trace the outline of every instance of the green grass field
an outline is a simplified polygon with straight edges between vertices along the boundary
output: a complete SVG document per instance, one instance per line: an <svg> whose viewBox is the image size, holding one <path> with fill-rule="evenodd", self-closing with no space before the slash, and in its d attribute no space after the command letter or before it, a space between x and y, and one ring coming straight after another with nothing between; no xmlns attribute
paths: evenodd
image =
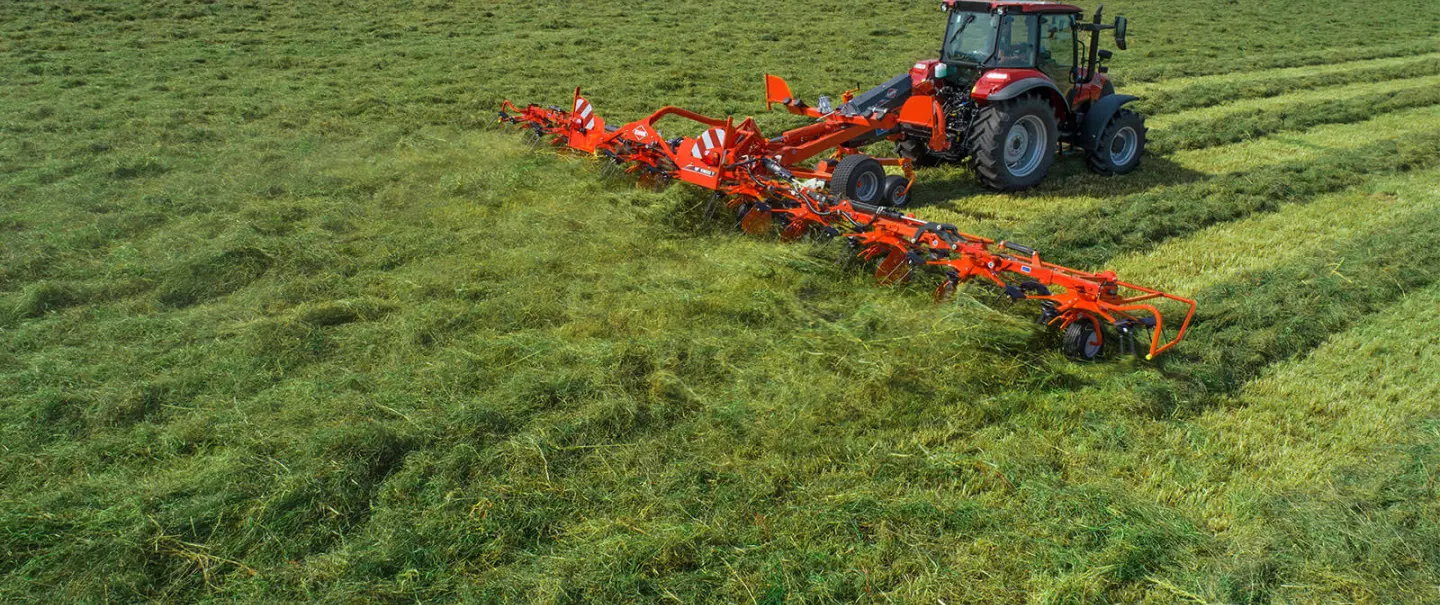
<svg viewBox="0 0 1440 605"><path fill-rule="evenodd" d="M1100 268L1197 298L1202 306L1191 337L1161 360L1073 364L1027 314L967 297L936 307L927 281L889 288L837 263L839 247L748 238L703 215L704 193L680 186L658 193L602 176L592 160L528 151L518 134L493 127L499 100L563 104L577 84L613 123L674 103L717 115L763 113L762 73L783 74L805 98L875 84L934 54L943 25L935 1L723 2L202 1L75 0L0 4L0 576L0 603L296 602L1440 603L1440 57L1440 2L1375 0L1353 8L1315 0L1118 0L1106 8L1131 18L1130 52L1117 53L1112 74L1151 117L1153 151L1137 174L1104 180L1068 158L1036 192L1006 196L982 192L962 166L925 171L914 212L976 232L1038 244L1053 260ZM787 115L764 114L767 130L795 124Z"/></svg>

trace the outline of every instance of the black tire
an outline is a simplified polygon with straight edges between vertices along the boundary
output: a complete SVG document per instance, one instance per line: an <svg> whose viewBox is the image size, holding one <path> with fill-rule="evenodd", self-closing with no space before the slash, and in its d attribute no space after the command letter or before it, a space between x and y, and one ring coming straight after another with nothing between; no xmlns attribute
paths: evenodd
<svg viewBox="0 0 1440 605"><path fill-rule="evenodd" d="M1058 124L1052 107L1048 101L1038 96L1028 95L1016 99L988 105L982 108L967 138L967 145L971 158L971 166L982 184L997 191L1012 192L1031 188L1043 181L1055 159L1058 149Z"/></svg>
<svg viewBox="0 0 1440 605"><path fill-rule="evenodd" d="M1110 176L1127 174L1135 170L1141 162L1146 142L1147 131L1143 117L1133 111L1122 109L1114 115L1098 137L1095 149L1088 150L1088 163L1092 171L1105 176Z"/></svg>
<svg viewBox="0 0 1440 605"><path fill-rule="evenodd" d="M910 180L905 177L896 175L897 176L888 176L885 180L883 200L884 205L894 207L902 207L908 204L910 198L907 189Z"/></svg>
<svg viewBox="0 0 1440 605"><path fill-rule="evenodd" d="M898 141L895 145L897 156L911 160L912 164L917 167L928 167L937 165L941 163L941 159L930 151L927 140L914 138L909 138Z"/></svg>
<svg viewBox="0 0 1440 605"><path fill-rule="evenodd" d="M1064 331L1062 349L1065 354L1073 359L1084 361L1092 361L1100 357L1104 350L1104 334L1097 334L1094 324L1087 318L1079 318L1068 326Z"/></svg>
<svg viewBox="0 0 1440 605"><path fill-rule="evenodd" d="M862 154L855 154L844 157L832 174L831 192L839 194L853 201L868 204L881 204L885 191L885 182L886 176L882 165L870 156Z"/></svg>

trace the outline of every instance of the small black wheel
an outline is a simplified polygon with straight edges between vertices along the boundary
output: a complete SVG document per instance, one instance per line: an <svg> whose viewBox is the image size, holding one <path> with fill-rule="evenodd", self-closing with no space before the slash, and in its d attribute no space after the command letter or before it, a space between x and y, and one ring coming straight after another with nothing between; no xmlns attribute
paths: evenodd
<svg viewBox="0 0 1440 605"><path fill-rule="evenodd" d="M1097 331L1094 324L1090 319L1081 317L1066 327L1063 338L1063 350L1065 354L1073 359L1084 361L1092 361L1100 356L1104 348L1103 335Z"/></svg>
<svg viewBox="0 0 1440 605"><path fill-rule="evenodd" d="M1088 164L1094 172L1107 176L1128 174L1139 166L1146 142L1147 130L1142 116L1129 110L1121 110L1114 115L1097 140L1096 148L1089 151Z"/></svg>
<svg viewBox="0 0 1440 605"><path fill-rule="evenodd" d="M909 179L902 176L894 175L886 178L885 182L883 199L885 205L893 207L903 207L909 202L910 198L907 188L909 187Z"/></svg>
<svg viewBox="0 0 1440 605"><path fill-rule="evenodd" d="M886 176L882 165L876 160L865 154L853 154L842 159L832 174L831 191L844 196L856 202L867 204L880 204L884 196Z"/></svg>
<svg viewBox="0 0 1440 605"><path fill-rule="evenodd" d="M907 138L895 143L895 149L898 156L911 160L916 167L927 167L941 164L941 159L929 150L929 146L927 140L916 138Z"/></svg>

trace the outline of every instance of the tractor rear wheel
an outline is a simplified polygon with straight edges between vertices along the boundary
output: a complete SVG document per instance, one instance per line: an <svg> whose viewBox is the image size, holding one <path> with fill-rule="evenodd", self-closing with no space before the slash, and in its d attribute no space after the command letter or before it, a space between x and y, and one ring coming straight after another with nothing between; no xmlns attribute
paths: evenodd
<svg viewBox="0 0 1440 605"><path fill-rule="evenodd" d="M941 164L941 159L930 151L927 140L916 138L907 138L895 143L896 154L900 157L908 159L917 167L927 167Z"/></svg>
<svg viewBox="0 0 1440 605"><path fill-rule="evenodd" d="M1147 130L1144 123L1144 118L1133 111L1121 110L1113 116L1097 140L1096 148L1089 151L1088 164L1095 173L1107 176L1128 174L1137 168L1141 161L1146 141Z"/></svg>
<svg viewBox="0 0 1440 605"><path fill-rule="evenodd" d="M1028 95L1012 100L988 105L982 108L968 137L968 146L972 166L982 184L999 191L1020 191L1037 185L1044 179L1055 159L1058 147L1058 126L1053 107L1044 98Z"/></svg>
<svg viewBox="0 0 1440 605"><path fill-rule="evenodd" d="M886 174L882 165L872 157L862 154L855 154L844 157L832 173L831 192L842 195L850 200L866 204L877 204L882 203L885 191Z"/></svg>

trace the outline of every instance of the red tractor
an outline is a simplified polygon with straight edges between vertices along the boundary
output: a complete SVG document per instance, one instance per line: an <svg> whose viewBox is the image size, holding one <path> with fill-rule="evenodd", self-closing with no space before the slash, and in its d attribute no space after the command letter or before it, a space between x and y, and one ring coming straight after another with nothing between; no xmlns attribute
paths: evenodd
<svg viewBox="0 0 1440 605"><path fill-rule="evenodd" d="M1097 9L1091 22L1084 22L1078 6L1029 0L996 1L946 0L943 5L949 19L939 59L917 62L909 72L843 103L838 114L870 120L877 128L840 145L843 153L883 139L893 140L898 154L919 166L967 160L982 183L998 191L1017 191L1033 187L1043 180L1063 145L1086 154L1092 170L1105 175L1126 174L1138 167L1147 137L1143 117L1122 107L1137 97L1115 94L1103 64L1113 53L1099 48L1101 31L1114 29L1116 45L1124 51L1127 20L1119 16L1113 24L1102 24L1103 5ZM783 103L792 113L821 117L830 113L830 102L823 97L816 109L793 97L784 81L771 75L767 83L768 101ZM852 185L836 178L831 186L856 198ZM903 196L888 195L859 200L867 202L903 202ZM1081 40L1089 33L1088 46Z"/></svg>

